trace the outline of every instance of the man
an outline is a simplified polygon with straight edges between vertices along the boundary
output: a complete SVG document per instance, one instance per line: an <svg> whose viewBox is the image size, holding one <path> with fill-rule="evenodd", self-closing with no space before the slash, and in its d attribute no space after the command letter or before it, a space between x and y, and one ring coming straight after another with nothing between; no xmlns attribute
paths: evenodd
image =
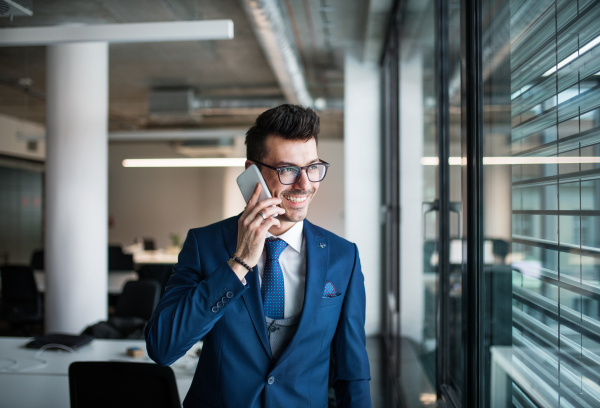
<svg viewBox="0 0 600 408"><path fill-rule="evenodd" d="M258 165L273 198L258 202L260 183L242 214L206 227L190 230L164 294L146 329L147 353L159 364L169 365L187 352L192 345L204 338L202 354L190 389L184 401L184 407L328 407L328 381L331 377L339 407L370 407L369 366L365 346L365 291L358 253L355 245L305 220L309 206L329 166L317 156L318 117L313 110L291 105L283 105L262 113L246 135L247 153L246 168L253 164Z"/></svg>

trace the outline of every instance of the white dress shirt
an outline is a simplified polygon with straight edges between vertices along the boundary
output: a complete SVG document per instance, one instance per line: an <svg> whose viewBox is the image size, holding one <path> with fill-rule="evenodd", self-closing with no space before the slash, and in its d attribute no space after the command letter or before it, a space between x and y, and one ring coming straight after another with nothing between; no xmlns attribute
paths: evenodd
<svg viewBox="0 0 600 408"><path fill-rule="evenodd" d="M285 241L288 245L280 255L279 260L283 271L285 296L284 297L284 318L292 317L302 310L305 290L306 270L306 260L303 229L303 221L296 223L294 226L284 233L276 237ZM262 253L257 265L260 283L262 286L262 278L266 257L266 247ZM273 237L272 233L267 232L267 237Z"/></svg>

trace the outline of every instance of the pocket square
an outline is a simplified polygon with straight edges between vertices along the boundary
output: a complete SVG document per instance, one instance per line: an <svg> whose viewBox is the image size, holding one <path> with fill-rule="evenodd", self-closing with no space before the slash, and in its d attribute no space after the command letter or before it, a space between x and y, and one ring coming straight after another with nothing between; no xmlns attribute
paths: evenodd
<svg viewBox="0 0 600 408"><path fill-rule="evenodd" d="M326 282L323 295L322 297L325 298L338 296L335 288L331 282L330 281L326 281Z"/></svg>

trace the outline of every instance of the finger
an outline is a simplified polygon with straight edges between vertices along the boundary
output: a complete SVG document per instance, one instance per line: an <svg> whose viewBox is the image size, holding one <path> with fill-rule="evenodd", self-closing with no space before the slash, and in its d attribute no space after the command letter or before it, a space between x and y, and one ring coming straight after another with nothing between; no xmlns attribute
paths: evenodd
<svg viewBox="0 0 600 408"><path fill-rule="evenodd" d="M264 217L270 217L275 214L281 214L285 213L285 210L283 208L275 206L270 206L272 207L268 207L260 211L266 216Z"/></svg>
<svg viewBox="0 0 600 408"><path fill-rule="evenodd" d="M248 215L248 218L253 219L254 219L258 212L263 211L267 208L281 203L281 199L277 198L271 198L264 200L257 203L252 210Z"/></svg>
<svg viewBox="0 0 600 408"><path fill-rule="evenodd" d="M262 187L260 183L257 183L254 191L243 212L238 221L241 224L243 224L247 218L254 218L251 214L258 200Z"/></svg>
<svg viewBox="0 0 600 408"><path fill-rule="evenodd" d="M280 198L274 197L273 198L269 198L258 202L252 210L257 209L256 212L261 211L261 210L272 206L276 206L280 204L282 201Z"/></svg>
<svg viewBox="0 0 600 408"><path fill-rule="evenodd" d="M280 221L276 218L271 217L265 221L260 226L261 232L264 232L265 236L268 230L273 226L280 227Z"/></svg>
<svg viewBox="0 0 600 408"><path fill-rule="evenodd" d="M258 197L259 197L262 190L262 187L260 183L257 183L257 184L253 193L248 203L248 207L254 207L258 201Z"/></svg>

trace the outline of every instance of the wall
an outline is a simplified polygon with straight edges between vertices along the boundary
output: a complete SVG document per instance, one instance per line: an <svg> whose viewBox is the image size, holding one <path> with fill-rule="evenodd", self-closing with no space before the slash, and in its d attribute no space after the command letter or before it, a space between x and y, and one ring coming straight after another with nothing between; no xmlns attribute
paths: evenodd
<svg viewBox="0 0 600 408"><path fill-rule="evenodd" d="M352 56L346 56L345 62L344 133L345 181L345 230L347 239L357 244L360 254L362 268L365 278L365 286L367 302L365 331L367 335L375 335L381 332L381 289L380 208L381 204L380 155L380 88L379 65L374 63L361 63Z"/></svg>
<svg viewBox="0 0 600 408"><path fill-rule="evenodd" d="M0 263L7 262L28 264L33 251L42 247L42 222L44 165L43 161L45 157L45 144L43 140L34 144L35 150L28 149L28 142L20 136L38 136L44 134L44 127L36 123L26 121L0 114L0 156L6 156L41 161L40 164L0 157Z"/></svg>
<svg viewBox="0 0 600 408"><path fill-rule="evenodd" d="M180 234L183 240L189 229L210 224L222 219L223 189L223 168L124 168L121 163L125 158L152 158L177 156L167 143L109 143L109 216L112 224L109 229L109 243L128 245L138 236L153 238L157 246L163 248L171 244L170 233Z"/></svg>
<svg viewBox="0 0 600 408"><path fill-rule="evenodd" d="M345 227L344 210L345 206L344 187L344 142L341 140L320 140L318 146L318 153L320 158L330 164L326 177L321 184L318 191L311 204L307 218L311 222L340 236L345 238Z"/></svg>
<svg viewBox="0 0 600 408"><path fill-rule="evenodd" d="M15 118L0 114L0 155L5 155L36 160L44 160L45 156L45 142L42 140L35 143L36 147L35 150L29 149L27 141L22 136L43 136L45 132L45 127L39 124Z"/></svg>

